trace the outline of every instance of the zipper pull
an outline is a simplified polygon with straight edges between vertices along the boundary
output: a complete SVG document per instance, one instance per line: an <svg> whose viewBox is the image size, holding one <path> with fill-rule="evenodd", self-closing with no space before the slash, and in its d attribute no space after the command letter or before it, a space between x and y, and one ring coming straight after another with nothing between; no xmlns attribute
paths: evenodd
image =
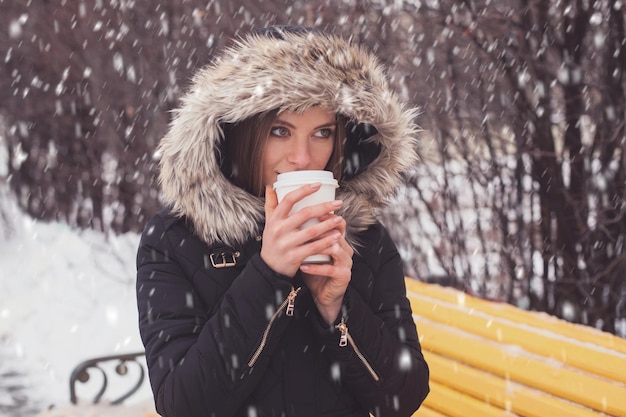
<svg viewBox="0 0 626 417"><path fill-rule="evenodd" d="M292 288L291 292L289 294L287 299L286 314L288 316L293 316L294 312L295 304L295 299L297 295L301 288L300 286L299 288L295 289Z"/></svg>
<svg viewBox="0 0 626 417"><path fill-rule="evenodd" d="M341 333L339 341L339 347L343 347L347 346L348 340L348 330L347 326L343 317L342 317L341 321L336 327L340 332Z"/></svg>

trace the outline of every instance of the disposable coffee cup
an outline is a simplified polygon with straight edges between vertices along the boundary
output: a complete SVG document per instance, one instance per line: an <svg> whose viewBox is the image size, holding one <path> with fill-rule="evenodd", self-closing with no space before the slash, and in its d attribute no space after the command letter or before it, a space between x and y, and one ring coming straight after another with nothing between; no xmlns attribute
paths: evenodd
<svg viewBox="0 0 626 417"><path fill-rule="evenodd" d="M305 170L284 173L277 176L277 181L272 185L275 191L279 202L283 199L286 194L299 188L304 185L316 183L321 183L320 189L314 193L307 196L295 204L289 214L291 215L305 207L335 200L335 193L338 186L337 180L333 178L333 173L329 171L319 170ZM321 254L315 254L304 259L303 263L313 263L317 264L330 263L331 259L329 255ZM302 229L319 223L319 219L312 219L302 225Z"/></svg>

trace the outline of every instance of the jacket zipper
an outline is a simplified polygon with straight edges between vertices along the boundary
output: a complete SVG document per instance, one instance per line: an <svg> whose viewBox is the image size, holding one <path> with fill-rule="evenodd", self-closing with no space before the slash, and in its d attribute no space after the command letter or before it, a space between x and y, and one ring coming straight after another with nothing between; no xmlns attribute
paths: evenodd
<svg viewBox="0 0 626 417"><path fill-rule="evenodd" d="M295 299L298 293L301 289L301 286L296 289L292 287L290 293L275 312L271 318L265 329L260 343L257 349L248 363L248 367L253 367L263 350L267 342L270 330L274 322L277 318L282 310L285 309L285 314L288 316L293 316L295 304Z"/></svg>
<svg viewBox="0 0 626 417"><path fill-rule="evenodd" d="M365 357L358 348L356 344L351 336L348 331L348 328L343 317L342 316L341 322L335 326L340 332L339 347L345 347L349 343L374 380L375 381L379 381L379 377Z"/></svg>

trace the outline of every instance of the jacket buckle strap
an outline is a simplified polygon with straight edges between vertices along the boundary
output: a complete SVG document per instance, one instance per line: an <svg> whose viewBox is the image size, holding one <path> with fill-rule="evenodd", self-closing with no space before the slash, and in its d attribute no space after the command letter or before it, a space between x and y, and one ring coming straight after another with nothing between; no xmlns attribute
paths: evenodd
<svg viewBox="0 0 626 417"><path fill-rule="evenodd" d="M240 255L240 251L234 252L226 252L212 253L210 256L210 260L213 267L217 269L228 267L235 267L237 263L237 259Z"/></svg>

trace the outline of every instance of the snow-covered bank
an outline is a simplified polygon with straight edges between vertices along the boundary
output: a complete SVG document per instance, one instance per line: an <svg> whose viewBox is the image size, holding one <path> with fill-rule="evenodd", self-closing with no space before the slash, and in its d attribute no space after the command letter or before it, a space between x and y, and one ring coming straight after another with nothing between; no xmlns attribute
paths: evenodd
<svg viewBox="0 0 626 417"><path fill-rule="evenodd" d="M13 228L9 236L0 236L0 338L5 358L9 358L14 371L22 373L21 381L29 395L29 399L43 406L69 403L69 377L73 369L79 362L92 357L137 351L142 349L137 326L137 315L134 289L135 275L135 254L139 237L135 234L108 237L93 231L76 231L61 223L46 224L34 221L13 211L11 221ZM141 391L133 397L134 402L149 398L149 384L145 383ZM0 410L10 408L11 397L3 394L0 398Z"/></svg>

